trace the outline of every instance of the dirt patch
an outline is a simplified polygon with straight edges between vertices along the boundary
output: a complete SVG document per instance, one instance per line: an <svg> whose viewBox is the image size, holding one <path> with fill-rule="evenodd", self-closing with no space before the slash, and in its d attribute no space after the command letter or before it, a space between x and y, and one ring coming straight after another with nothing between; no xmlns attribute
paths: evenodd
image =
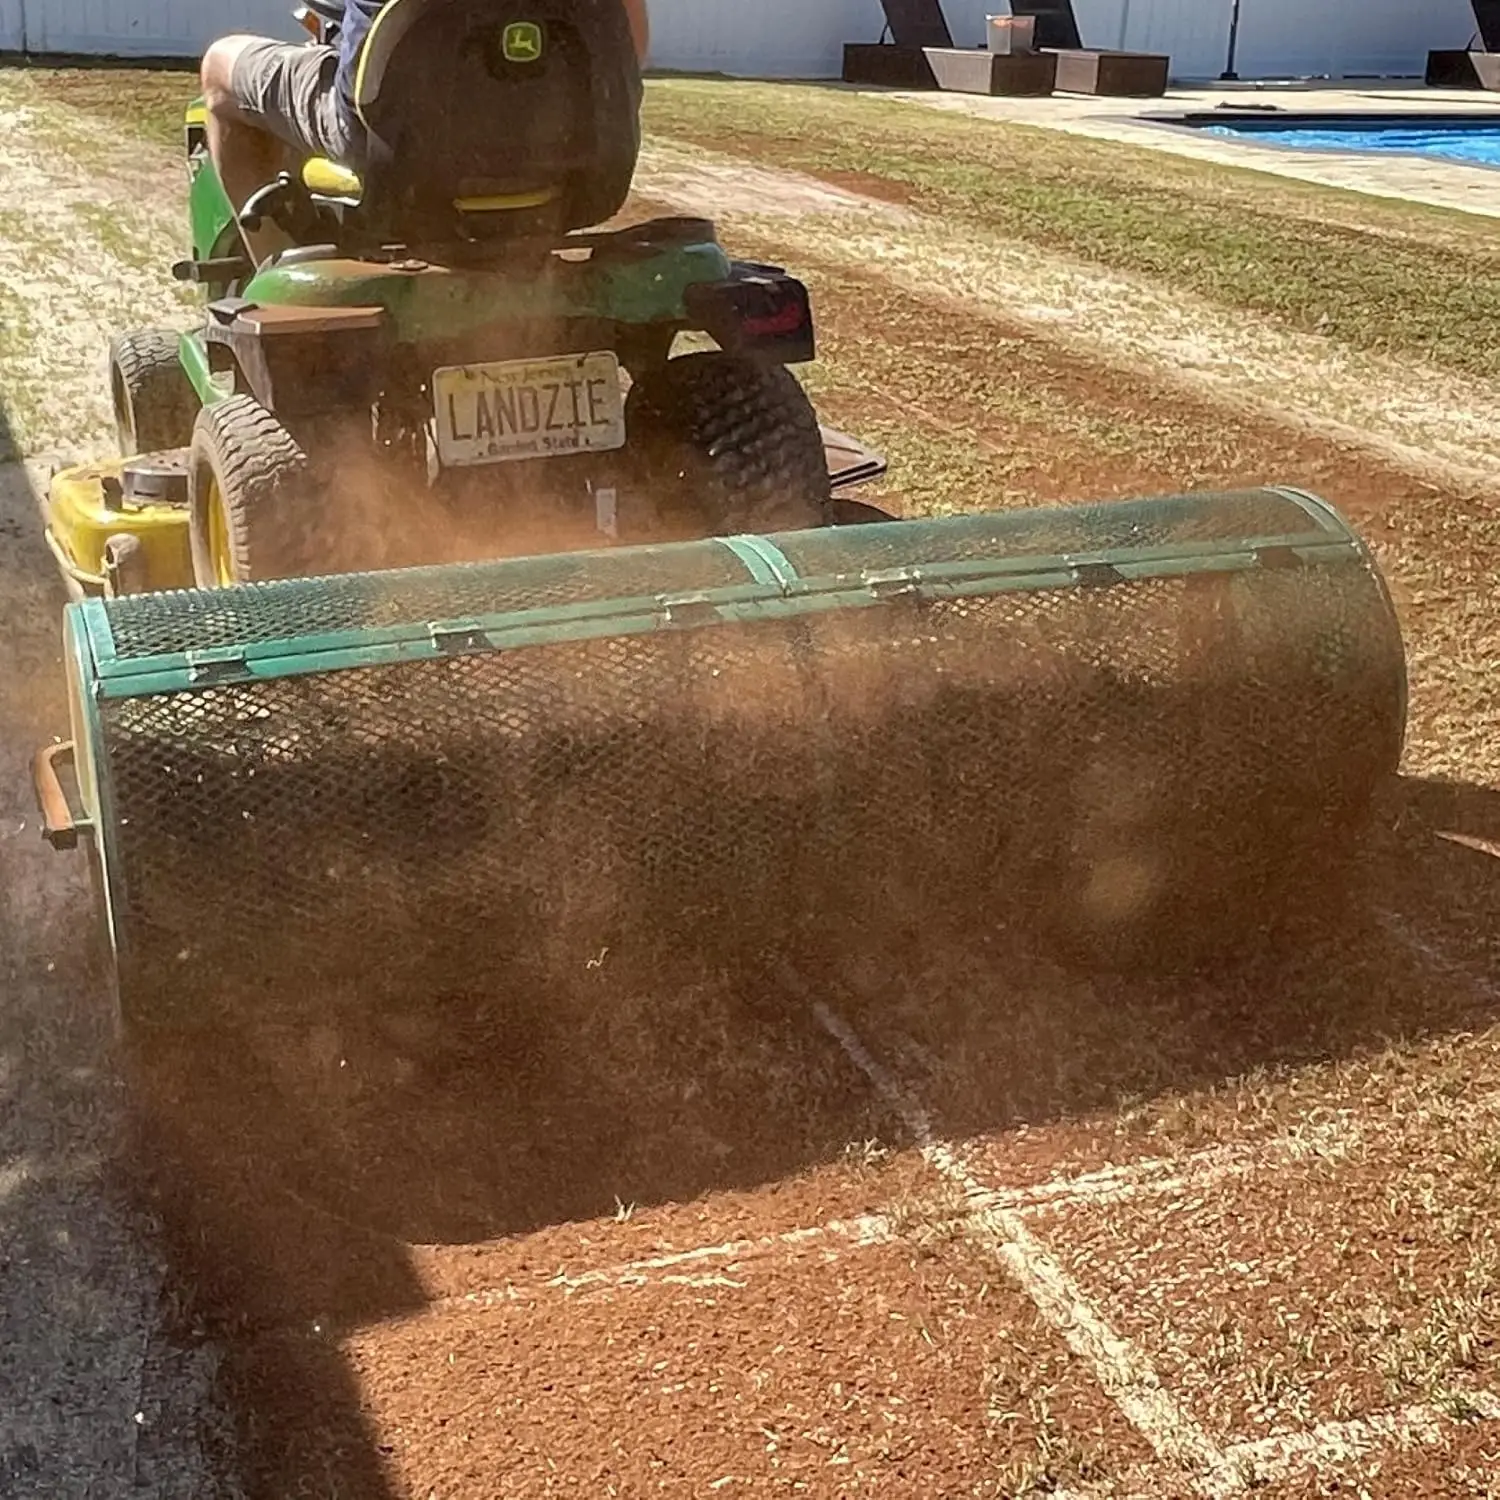
<svg viewBox="0 0 1500 1500"><path fill-rule="evenodd" d="M679 211L711 218L738 212L799 218L818 215L857 213L901 217L891 205L845 189L821 178L751 165L742 159L729 158L714 160L649 141L643 147L637 180L643 193L678 206Z"/></svg>
<svg viewBox="0 0 1500 1500"><path fill-rule="evenodd" d="M534 1299L450 1320L439 1343L420 1321L348 1346L369 1396L380 1440L411 1491L466 1495L588 1490L595 1493L768 1493L854 1489L895 1495L1004 1494L1047 1471L1058 1480L1106 1476L1118 1455L1142 1454L1103 1396L1013 1292L985 1283L960 1244L938 1242L922 1248L872 1246L845 1254L811 1247L752 1264L733 1263L689 1286L580 1290L557 1319Z"/></svg>
<svg viewBox="0 0 1500 1500"><path fill-rule="evenodd" d="M1082 1206L1039 1218L1039 1231L1068 1247L1068 1265L1121 1331L1138 1342L1178 1394L1213 1431L1237 1441L1338 1421L1418 1400L1454 1407L1469 1389L1493 1386L1496 1300L1495 1251L1482 1225L1473 1178L1439 1185L1429 1156L1401 1169L1361 1153L1356 1157L1276 1166L1235 1181L1114 1205ZM1380 1130L1378 1117L1369 1118L1365 1135Z"/></svg>
<svg viewBox="0 0 1500 1500"><path fill-rule="evenodd" d="M1500 1493L1496 1475L1500 1460L1500 1427L1495 1423L1450 1418L1447 1414L1425 1412L1395 1424L1395 1431L1376 1429L1368 1442L1351 1444L1344 1453L1323 1453L1278 1465L1289 1477L1261 1492L1282 1500L1310 1500L1347 1491L1377 1500L1444 1500L1455 1495L1477 1500L1494 1500Z"/></svg>

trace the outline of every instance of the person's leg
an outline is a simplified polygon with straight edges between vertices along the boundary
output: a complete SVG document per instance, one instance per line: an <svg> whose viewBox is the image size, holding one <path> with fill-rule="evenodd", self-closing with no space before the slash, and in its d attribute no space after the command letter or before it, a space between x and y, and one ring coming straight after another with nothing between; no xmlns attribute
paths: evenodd
<svg viewBox="0 0 1500 1500"><path fill-rule="evenodd" d="M264 109L265 97L273 91L268 80L252 78L250 90L244 89L245 70L236 71L248 49L252 49L252 59L266 55L264 39L238 35L216 41L206 52L202 67L202 84L207 112L207 138L209 151L231 205L239 212L250 197L284 170L296 170L298 153L292 144L271 130ZM288 247L288 237L267 221L255 235L241 230L252 258L258 263L274 252Z"/></svg>

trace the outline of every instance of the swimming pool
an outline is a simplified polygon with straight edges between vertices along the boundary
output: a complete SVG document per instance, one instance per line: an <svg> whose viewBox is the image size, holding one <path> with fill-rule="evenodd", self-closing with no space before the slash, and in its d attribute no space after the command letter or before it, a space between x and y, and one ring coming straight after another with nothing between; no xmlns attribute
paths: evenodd
<svg viewBox="0 0 1500 1500"><path fill-rule="evenodd" d="M1415 155L1486 166L1500 166L1500 114L1479 116L1269 115L1227 114L1180 116L1175 123L1189 126L1215 136L1240 139L1250 143L1308 150Z"/></svg>

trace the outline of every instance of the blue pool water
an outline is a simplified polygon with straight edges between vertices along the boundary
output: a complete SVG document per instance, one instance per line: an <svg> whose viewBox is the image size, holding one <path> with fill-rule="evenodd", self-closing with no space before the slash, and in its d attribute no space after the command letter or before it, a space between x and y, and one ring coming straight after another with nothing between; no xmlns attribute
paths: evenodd
<svg viewBox="0 0 1500 1500"><path fill-rule="evenodd" d="M1298 120L1235 120L1209 123L1200 119L1192 122L1207 133L1262 144L1317 150L1418 155L1489 166L1500 166L1500 118L1480 120L1430 118L1321 121L1306 116Z"/></svg>

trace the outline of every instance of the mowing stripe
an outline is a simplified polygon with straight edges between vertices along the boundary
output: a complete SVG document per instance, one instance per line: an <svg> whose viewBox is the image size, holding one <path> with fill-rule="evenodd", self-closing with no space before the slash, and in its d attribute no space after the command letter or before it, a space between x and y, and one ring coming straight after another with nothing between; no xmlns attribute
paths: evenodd
<svg viewBox="0 0 1500 1500"><path fill-rule="evenodd" d="M524 1301L543 1291L573 1292L601 1287L631 1288L651 1284L700 1284L711 1277L716 1285L727 1284L717 1272L700 1277L692 1274L691 1268L721 1264L729 1268L767 1257L781 1251L827 1242L854 1249L889 1243L895 1236L890 1220L885 1215L868 1215L849 1220L833 1220L827 1224L658 1255L573 1274L562 1271L545 1280L478 1289L465 1293L438 1297L427 1304L427 1311L469 1311ZM839 1252L830 1248L823 1253L831 1256Z"/></svg>
<svg viewBox="0 0 1500 1500"><path fill-rule="evenodd" d="M1345 1121L1305 1127L1261 1142L1209 1147L1176 1159L1151 1158L1076 1175L1060 1175L1030 1186L986 1191L984 1206L1030 1214L1046 1209L1099 1205L1144 1196L1166 1196L1314 1158L1331 1159L1344 1156L1359 1142L1358 1132Z"/></svg>
<svg viewBox="0 0 1500 1500"><path fill-rule="evenodd" d="M971 1229L1074 1352L1087 1361L1103 1388L1161 1460L1178 1470L1184 1483L1206 1497L1234 1495L1240 1487L1226 1480L1225 1453L1175 1402L1144 1355L1108 1325L1090 1305L1079 1288L1027 1227L1018 1211L996 1206L979 1206L972 1217ZM926 1160L976 1205L985 1205L990 1192L969 1171L951 1145L934 1138L927 1113L871 1054L847 1022L825 1003L811 996L800 976L787 971L787 983L810 1000L814 1016L905 1125Z"/></svg>
<svg viewBox="0 0 1500 1500"><path fill-rule="evenodd" d="M1224 1454L1230 1473L1249 1477L1253 1484L1283 1483L1303 1470L1369 1457L1373 1452L1394 1446L1435 1445L1444 1441L1458 1423L1458 1418L1431 1405L1421 1403L1395 1411L1320 1425L1306 1432L1268 1438L1235 1445ZM1500 1399L1484 1392L1462 1392L1460 1398L1474 1420L1492 1422L1500 1418Z"/></svg>

